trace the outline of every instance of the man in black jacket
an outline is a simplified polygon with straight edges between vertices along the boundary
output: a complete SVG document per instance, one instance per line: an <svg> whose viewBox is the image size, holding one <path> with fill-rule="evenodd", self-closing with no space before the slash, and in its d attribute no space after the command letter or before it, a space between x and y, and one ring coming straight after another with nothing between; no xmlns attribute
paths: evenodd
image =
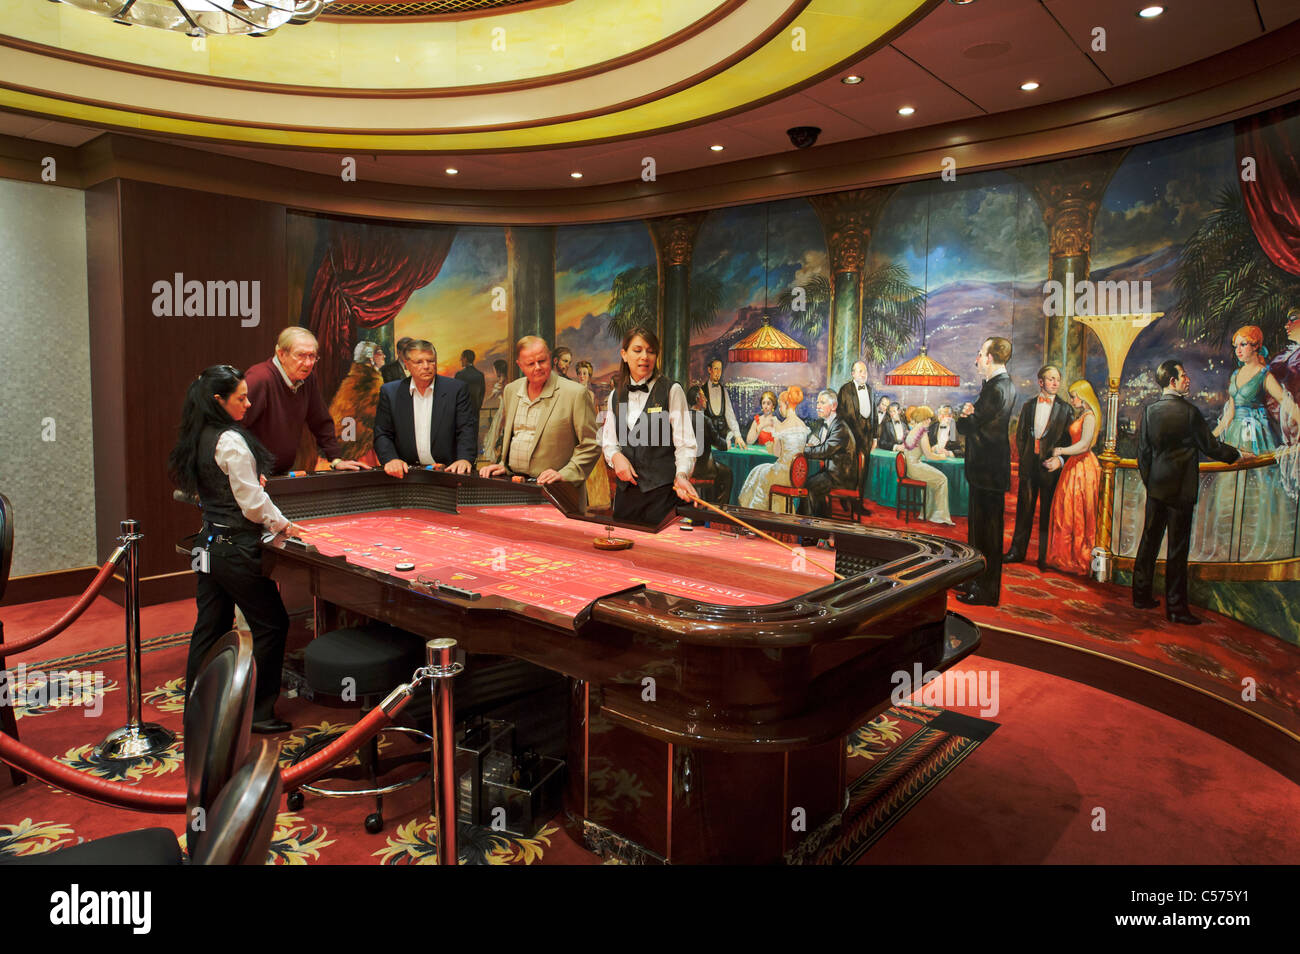
<svg viewBox="0 0 1300 954"><path fill-rule="evenodd" d="M1147 609L1160 606L1151 596L1156 559L1167 528L1169 536L1165 573L1166 616L1171 622L1196 626L1201 621L1188 611L1188 558L1192 520L1198 493L1200 454L1228 464L1254 455L1217 441L1198 409L1185 399L1192 385L1180 361L1168 359L1158 367L1156 378L1163 390L1160 398L1145 408L1139 428L1138 469L1148 492L1143 529L1131 579L1134 606Z"/></svg>
<svg viewBox="0 0 1300 954"><path fill-rule="evenodd" d="M1003 337L990 337L984 341L975 362L977 370L985 382L975 403L965 403L957 425L966 442L965 472L970 488L967 541L985 557L986 570L956 596L959 601L971 604L996 606L999 602L1004 528L1004 497L1010 486L1010 449L1007 434L1017 392L1005 366L1012 353L1012 343Z"/></svg>
<svg viewBox="0 0 1300 954"><path fill-rule="evenodd" d="M950 405L942 405L937 410L937 417L930 425L928 429L928 436L932 448L936 453L946 451L953 457L961 458L965 456L963 443L954 418L952 409Z"/></svg>
<svg viewBox="0 0 1300 954"><path fill-rule="evenodd" d="M805 458L825 461L825 468L808 479L806 485L809 492L812 514L821 517L830 516L828 493L833 489L840 488L857 489L858 473L854 436L849 426L837 412L838 399L834 391L827 389L819 393L816 407L822 426L810 435L804 452Z"/></svg>
<svg viewBox="0 0 1300 954"><path fill-rule="evenodd" d="M1044 365L1038 372L1039 393L1035 398L1025 402L1021 408L1016 440L1019 464L1017 505L1011 549L1003 556L1003 563L1015 563L1025 560L1036 504L1040 510L1037 565L1040 570L1045 569L1052 502L1063 461L1054 456L1054 450L1069 444L1068 431L1072 418L1072 407L1058 396L1061 379L1060 370L1052 365Z"/></svg>
<svg viewBox="0 0 1300 954"><path fill-rule="evenodd" d="M477 430L467 387L455 378L436 375L437 353L428 341L418 340L412 343L405 358L412 377L381 386L374 428L374 449L385 472L395 477L403 477L410 466L441 464L451 473L471 474L477 441Z"/></svg>

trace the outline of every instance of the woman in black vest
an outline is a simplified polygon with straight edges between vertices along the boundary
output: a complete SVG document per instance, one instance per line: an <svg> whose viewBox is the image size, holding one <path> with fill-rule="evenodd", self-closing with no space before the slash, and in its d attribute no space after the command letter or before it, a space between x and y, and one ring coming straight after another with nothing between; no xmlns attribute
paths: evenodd
<svg viewBox="0 0 1300 954"><path fill-rule="evenodd" d="M602 440L605 458L618 477L612 513L614 520L656 525L675 508L677 497L688 501L695 495L689 479L698 449L683 388L655 372L660 346L657 336L643 328L635 328L624 336L621 347L622 362L615 389L611 392Z"/></svg>
<svg viewBox="0 0 1300 954"><path fill-rule="evenodd" d="M289 619L274 582L262 575L259 544L263 531L286 532L295 529L270 500L262 486L274 460L258 440L238 425L249 408L248 389L243 374L231 366L214 366L205 370L187 389L178 438L168 460L169 476L180 489L199 496L204 522L192 561L197 574L197 618L190 644L186 678L187 692L206 653L233 627L235 605L239 606L252 631L257 675L252 731L267 734L288 731L290 724L274 717L274 705L278 697Z"/></svg>

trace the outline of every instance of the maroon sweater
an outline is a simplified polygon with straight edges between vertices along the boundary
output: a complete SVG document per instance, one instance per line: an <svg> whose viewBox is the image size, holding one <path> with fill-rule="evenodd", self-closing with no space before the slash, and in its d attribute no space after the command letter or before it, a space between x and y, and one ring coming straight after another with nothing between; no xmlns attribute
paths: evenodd
<svg viewBox="0 0 1300 954"><path fill-rule="evenodd" d="M292 466L300 442L304 423L310 428L322 456L331 460L341 455L334 424L314 380L310 377L295 392L289 388L272 358L247 369L246 376L250 406L242 423L275 457L274 473L283 474Z"/></svg>

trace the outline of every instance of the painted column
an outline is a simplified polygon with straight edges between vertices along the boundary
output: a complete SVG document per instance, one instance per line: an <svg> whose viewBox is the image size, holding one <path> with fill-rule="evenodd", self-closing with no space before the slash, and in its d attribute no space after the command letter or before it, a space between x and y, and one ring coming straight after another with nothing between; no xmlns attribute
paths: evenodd
<svg viewBox="0 0 1300 954"><path fill-rule="evenodd" d="M1127 153L1127 148L1022 168L1015 173L1027 186L1040 207L1049 235L1049 280L1059 283L1059 287L1076 289L1090 277L1090 252L1097 211L1109 181ZM1088 342L1086 327L1072 320L1074 313L1074 297L1067 294L1059 314L1044 315L1044 361L1061 367L1064 387L1085 376ZM1031 376L1036 369L1022 369L1024 376Z"/></svg>
<svg viewBox="0 0 1300 954"><path fill-rule="evenodd" d="M859 359L861 350L863 274L872 232L893 189L856 190L808 197L821 222L830 259L832 297L830 303L828 385L835 388L851 378L852 365Z"/></svg>
<svg viewBox="0 0 1300 954"><path fill-rule="evenodd" d="M684 215L646 221L654 243L657 261L657 304L658 326L655 330L662 344L661 369L667 378L687 386L689 375L689 355L691 324L690 274L694 243L706 213L692 213Z"/></svg>
<svg viewBox="0 0 1300 954"><path fill-rule="evenodd" d="M531 227L507 227L505 231L508 256L507 284L509 297L509 349L513 355L513 343L527 334L542 337L554 350L556 346L555 301L556 248L554 226Z"/></svg>

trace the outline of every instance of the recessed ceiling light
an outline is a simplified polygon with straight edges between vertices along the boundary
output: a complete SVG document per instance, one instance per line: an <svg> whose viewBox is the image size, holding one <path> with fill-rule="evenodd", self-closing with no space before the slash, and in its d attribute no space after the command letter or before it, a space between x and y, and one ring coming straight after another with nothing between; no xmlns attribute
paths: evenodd
<svg viewBox="0 0 1300 954"><path fill-rule="evenodd" d="M1023 91L1032 91L1039 88L1039 83L1031 80L1021 84L1019 88Z"/></svg>
<svg viewBox="0 0 1300 954"><path fill-rule="evenodd" d="M897 110L898 114L904 116L908 116L913 115L915 111L914 107L908 106L904 106Z"/></svg>
<svg viewBox="0 0 1300 954"><path fill-rule="evenodd" d="M862 77L857 75L848 75L841 79L841 83L848 85L855 85L862 82Z"/></svg>
<svg viewBox="0 0 1300 954"><path fill-rule="evenodd" d="M975 1L973 0L950 0L950 4L951 3L955 5L967 5Z"/></svg>
<svg viewBox="0 0 1300 954"><path fill-rule="evenodd" d="M1164 7L1157 5L1152 5L1139 10L1137 14L1139 17L1148 19L1156 17L1160 15L1164 12Z"/></svg>
<svg viewBox="0 0 1300 954"><path fill-rule="evenodd" d="M445 173L452 176L457 175L459 171L457 168L449 167L445 169Z"/></svg>
<svg viewBox="0 0 1300 954"><path fill-rule="evenodd" d="M709 147L711 151L720 152L724 150L726 146L719 144L714 144Z"/></svg>
<svg viewBox="0 0 1300 954"><path fill-rule="evenodd" d="M571 178L577 179L581 179L583 177L583 173L579 171L575 171L570 173Z"/></svg>

